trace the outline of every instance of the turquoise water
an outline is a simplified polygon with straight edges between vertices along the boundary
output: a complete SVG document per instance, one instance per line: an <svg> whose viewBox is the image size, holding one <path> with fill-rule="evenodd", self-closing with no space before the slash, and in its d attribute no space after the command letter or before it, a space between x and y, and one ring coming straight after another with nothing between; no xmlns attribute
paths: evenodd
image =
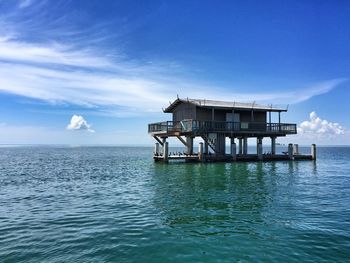
<svg viewBox="0 0 350 263"><path fill-rule="evenodd" d="M92 147L2 147L0 151L0 262L182 262L350 262L350 148L318 148L318 159L316 163L311 161L258 163L174 164L165 165L153 163L151 156L152 148Z"/></svg>

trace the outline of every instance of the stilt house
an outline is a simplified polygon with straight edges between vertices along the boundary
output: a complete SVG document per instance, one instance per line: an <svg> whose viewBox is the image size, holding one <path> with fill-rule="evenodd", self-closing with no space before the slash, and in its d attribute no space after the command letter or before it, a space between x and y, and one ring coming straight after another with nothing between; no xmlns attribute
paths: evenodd
<svg viewBox="0 0 350 263"><path fill-rule="evenodd" d="M172 120L149 124L148 131L164 149L167 137L176 137L186 146L186 156L189 157L195 155L193 151L193 140L196 136L202 138L204 145L203 150L199 149L199 153L201 159L206 159L210 153L211 158L227 158L225 143L226 137L231 138L231 151L230 155L235 157L248 155L248 149L247 138L257 138L257 157L262 156L262 142L265 137L271 139L271 155L276 155L276 138L279 137L297 133L297 128L296 124L281 122L281 113L286 112L288 108L280 108L252 103L248 103L194 99L182 99L178 98L162 111L172 114ZM277 114L278 122L272 122L272 114ZM162 153L163 159L168 159L168 152ZM238 148L236 151L236 138L238 141ZM155 149L156 153L158 155L159 150Z"/></svg>

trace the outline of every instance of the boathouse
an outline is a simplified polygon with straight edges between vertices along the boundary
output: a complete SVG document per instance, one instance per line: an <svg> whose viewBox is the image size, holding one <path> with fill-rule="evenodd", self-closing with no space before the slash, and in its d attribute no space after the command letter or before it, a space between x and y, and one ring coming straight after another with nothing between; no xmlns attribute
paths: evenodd
<svg viewBox="0 0 350 263"><path fill-rule="evenodd" d="M157 141L155 146L154 155L154 160L159 161L167 161L171 159L182 159L196 161L219 161L258 160L298 159L312 159L312 154L307 156L298 154L298 146L289 145L287 151L283 154L276 154L276 138L297 133L297 125L292 123L285 123L281 122L281 114L287 111L287 108L280 108L269 105L262 105L254 103L249 103L193 99L186 99L176 98L167 108L163 109L164 113L168 113L172 114L172 120L149 124L148 129L149 134ZM176 137L187 148L184 153L169 154L167 138ZM248 154L248 138L256 138L256 154ZM267 154L263 152L262 143L265 138L271 140L271 149ZM201 138L197 153L194 152L193 143L195 137ZM230 138L231 147L229 153L226 153L225 138ZM272 114L276 115L278 122L272 122Z"/></svg>

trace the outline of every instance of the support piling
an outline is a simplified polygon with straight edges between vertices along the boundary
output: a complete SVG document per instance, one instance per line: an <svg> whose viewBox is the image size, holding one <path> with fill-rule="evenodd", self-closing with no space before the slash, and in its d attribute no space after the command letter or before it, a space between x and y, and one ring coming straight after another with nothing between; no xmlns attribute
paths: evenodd
<svg viewBox="0 0 350 263"><path fill-rule="evenodd" d="M290 160L293 160L293 144L289 143L291 144L288 144L288 155Z"/></svg>
<svg viewBox="0 0 350 263"><path fill-rule="evenodd" d="M243 154L246 155L248 154L248 139L249 138L245 137L243 139Z"/></svg>
<svg viewBox="0 0 350 263"><path fill-rule="evenodd" d="M316 160L316 144L312 144L311 147L311 152L312 160Z"/></svg>
<svg viewBox="0 0 350 263"><path fill-rule="evenodd" d="M257 150L258 160L263 160L263 153L262 142L263 138L259 137L257 139Z"/></svg>
<svg viewBox="0 0 350 263"><path fill-rule="evenodd" d="M203 161L203 144L201 141L199 144L198 153L198 157L200 161Z"/></svg>
<svg viewBox="0 0 350 263"><path fill-rule="evenodd" d="M165 142L164 145L163 156L164 162L168 162L168 142Z"/></svg>
<svg viewBox="0 0 350 263"><path fill-rule="evenodd" d="M235 139L233 138L231 138L231 150L232 160L235 161L236 161L237 158L236 147Z"/></svg>

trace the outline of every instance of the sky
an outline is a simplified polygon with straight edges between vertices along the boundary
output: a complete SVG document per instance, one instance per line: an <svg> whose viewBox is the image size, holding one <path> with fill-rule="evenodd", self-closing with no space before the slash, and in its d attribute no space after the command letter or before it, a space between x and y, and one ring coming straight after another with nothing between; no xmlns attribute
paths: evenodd
<svg viewBox="0 0 350 263"><path fill-rule="evenodd" d="M301 144L350 145L350 15L350 2L338 0L330 1L303 1L299 0L283 1L156 1L100 1L0 0L0 144L66 144L77 145L94 144L129 145L152 145L153 140L147 133L147 124L171 119L170 115L163 113L162 109L177 97L265 103L288 108L288 112L282 114L282 122L298 124L298 135L280 139L282 143L292 142Z"/></svg>

